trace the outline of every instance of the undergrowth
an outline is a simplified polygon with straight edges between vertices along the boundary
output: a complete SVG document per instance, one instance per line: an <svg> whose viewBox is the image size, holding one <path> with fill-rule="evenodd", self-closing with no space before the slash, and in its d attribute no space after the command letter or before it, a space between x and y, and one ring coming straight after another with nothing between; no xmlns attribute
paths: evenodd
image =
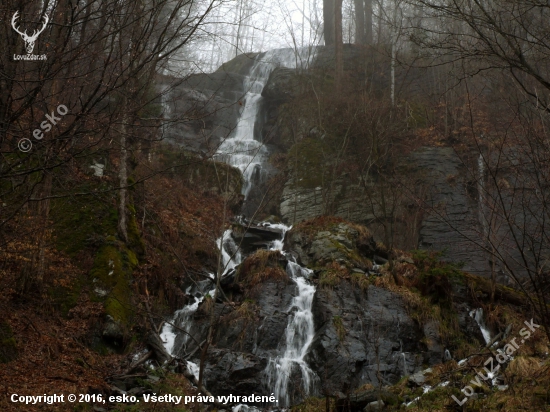
<svg viewBox="0 0 550 412"><path fill-rule="evenodd" d="M260 249L246 259L239 268L236 279L247 287L253 287L268 280L288 282L289 279L284 267L284 256L278 251L271 251Z"/></svg>

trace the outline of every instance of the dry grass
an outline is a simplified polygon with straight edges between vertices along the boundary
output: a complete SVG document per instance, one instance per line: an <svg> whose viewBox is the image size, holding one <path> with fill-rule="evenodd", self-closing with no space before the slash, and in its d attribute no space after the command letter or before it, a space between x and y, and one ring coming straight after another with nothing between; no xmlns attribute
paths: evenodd
<svg viewBox="0 0 550 412"><path fill-rule="evenodd" d="M430 304L427 300L418 293L412 291L406 287L402 286L396 285L392 276L388 273L386 273L374 280L373 285L379 287L386 289L402 297L406 307L411 315L413 316L422 324L430 320L434 320L438 317L434 313Z"/></svg>
<svg viewBox="0 0 550 412"><path fill-rule="evenodd" d="M326 270L322 272L319 278L319 286L326 289L332 289L340 283L344 279L349 279L350 272L349 269L342 265L337 262L331 262L326 266Z"/></svg>
<svg viewBox="0 0 550 412"><path fill-rule="evenodd" d="M520 356L514 359L508 366L507 371L508 372L515 377L522 379L527 378L531 378L537 375L541 371L542 367L540 363L540 359L530 357Z"/></svg>
<svg viewBox="0 0 550 412"><path fill-rule="evenodd" d="M338 217L332 216L319 216L307 221L301 222L295 225L292 230L294 232L298 232L306 236L307 241L310 242L314 239L318 232L323 231L329 230L341 223L345 223L349 225L349 223L343 219Z"/></svg>
<svg viewBox="0 0 550 412"><path fill-rule="evenodd" d="M244 261L238 273L237 280L249 287L253 287L269 280L288 282L289 280L288 276L285 270L281 265L283 257L279 251L258 250Z"/></svg>
<svg viewBox="0 0 550 412"><path fill-rule="evenodd" d="M372 384L368 383L367 383L363 385L356 390L355 389L355 393L361 392L364 391L374 390L375 388Z"/></svg>
<svg viewBox="0 0 550 412"><path fill-rule="evenodd" d="M342 341L345 339L346 334L346 330L343 324L342 319L340 316L334 316L333 319L333 324L336 330L339 340Z"/></svg>
<svg viewBox="0 0 550 412"><path fill-rule="evenodd" d="M327 400L324 398L306 398L304 402L291 408L290 411L295 412L319 412L326 411L326 406ZM333 398L329 398L329 410L332 411L336 410L336 400Z"/></svg>
<svg viewBox="0 0 550 412"><path fill-rule="evenodd" d="M352 273L351 278L351 282L358 287L364 292L366 292L367 291L370 284L369 279L365 274L356 273Z"/></svg>
<svg viewBox="0 0 550 412"><path fill-rule="evenodd" d="M244 319L248 321L255 319L257 313L259 309L258 305L253 301L249 299L246 299L234 312L235 315L233 321L240 319Z"/></svg>

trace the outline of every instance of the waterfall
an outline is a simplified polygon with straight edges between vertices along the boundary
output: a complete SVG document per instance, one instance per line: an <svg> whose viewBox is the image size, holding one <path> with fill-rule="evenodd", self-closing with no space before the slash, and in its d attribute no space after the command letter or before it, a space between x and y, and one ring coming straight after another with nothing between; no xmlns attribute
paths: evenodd
<svg viewBox="0 0 550 412"><path fill-rule="evenodd" d="M170 321L170 323L186 332L182 333L178 329L174 328L169 324L165 323L161 332L160 336L168 353L172 355L177 355L182 349L185 350L189 337L188 333L190 329L192 318L201 303L207 295L214 297L215 295L215 288L204 293L198 292L199 296L192 296L192 303L191 303L176 311ZM189 294L191 288L188 287L187 294Z"/></svg>
<svg viewBox="0 0 550 412"><path fill-rule="evenodd" d="M254 128L260 106L261 94L271 73L278 65L291 68L298 68L298 57L292 48L267 52L256 59L244 84L246 93L241 115L234 131L218 148L216 158L238 168L242 173L244 181L242 192L246 200L252 187L266 178L263 166L268 157L268 150L263 144L255 139ZM306 280L312 272L293 262L292 256L287 256L289 260L286 273L297 283L298 293L293 299L290 310L295 310L289 319L285 333L285 348L282 355L270 360L266 369L267 386L273 390L280 406L288 406L290 402L289 385L292 372L295 367L300 368L303 393L307 395L314 392L318 378L304 360L314 337L313 315L311 311L315 287ZM268 247L272 250L282 250L285 233L289 228L284 225L265 224L265 226L282 230L281 239L273 241Z"/></svg>
<svg viewBox="0 0 550 412"><path fill-rule="evenodd" d="M252 188L266 178L265 164L269 154L264 144L254 138L255 122L260 108L261 94L273 70L278 66L296 68L303 59L291 49L282 49L267 52L258 56L244 82L246 94L243 99L243 108L234 131L218 148L215 158L239 169L242 173L244 182L242 192L246 200ZM269 391L274 393L280 407L290 405L290 379L293 372L301 372L301 393L306 396L315 393L317 383L319 379L306 363L305 359L314 337L314 326L312 310L312 303L316 288L307 280L313 272L297 264L292 256L285 254L288 260L286 271L289 276L297 285L297 295L293 297L289 311L293 311L289 318L281 348L280 355L270 359L265 371L266 381ZM230 230L226 230L216 243L220 251L223 265L222 276L227 275L241 264L243 258ZM189 337L169 325L164 325L161 337L168 352L175 354L184 349ZM193 302L176 312L171 322L183 331L189 331L192 323L192 318L206 294L194 298ZM260 225L281 231L281 238L273 241L268 245L268 249L282 251L285 234L291 228L282 224L273 224L265 222ZM257 411L257 408L245 405L238 405L232 408L234 412ZM189 371L198 376L198 365L188 361Z"/></svg>
<svg viewBox="0 0 550 412"><path fill-rule="evenodd" d="M242 261L242 256L238 246L235 241L231 235L232 231L229 229L223 233L222 237L217 240L216 243L222 255L222 276L226 275L231 271L235 269Z"/></svg>
<svg viewBox="0 0 550 412"><path fill-rule="evenodd" d="M270 360L266 372L268 387L272 389L278 401L279 406L290 406L289 384L294 368L299 368L301 375L302 392L305 396L314 393L318 379L314 372L310 369L304 359L311 345L315 333L312 310L312 303L316 288L306 280L313 271L302 267L293 261L289 261L287 267L287 274L296 282L298 289L298 295L293 298L290 309L295 311L289 319L285 334L285 348L283 355Z"/></svg>
<svg viewBox="0 0 550 412"><path fill-rule="evenodd" d="M483 316L483 310L482 308L478 308L469 312L470 317L473 317L480 328L482 334L487 345L491 342L491 334L487 327L486 328L485 322Z"/></svg>
<svg viewBox="0 0 550 412"><path fill-rule="evenodd" d="M281 231L281 239L277 239L273 241L268 245L268 249L271 250L277 250L282 251L283 249L284 243L284 239L287 231L288 231L293 227L291 226L289 227L283 224L272 224L268 223L264 226L272 229L276 229Z"/></svg>
<svg viewBox="0 0 550 412"><path fill-rule="evenodd" d="M263 143L255 139L254 133L255 125L262 98L261 94L267 82L272 71L278 66L297 69L300 51L296 52L292 49L278 49L261 54L257 57L244 82L244 89L246 93L243 100L243 108L235 128L231 135L222 142L217 151L215 158L239 169L243 176L244 184L241 193L247 198L253 186L265 180L266 172L263 166L267 161L269 153Z"/></svg>
<svg viewBox="0 0 550 412"><path fill-rule="evenodd" d="M406 353L405 352L401 352L403 363L403 376L408 376L408 369L406 357Z"/></svg>

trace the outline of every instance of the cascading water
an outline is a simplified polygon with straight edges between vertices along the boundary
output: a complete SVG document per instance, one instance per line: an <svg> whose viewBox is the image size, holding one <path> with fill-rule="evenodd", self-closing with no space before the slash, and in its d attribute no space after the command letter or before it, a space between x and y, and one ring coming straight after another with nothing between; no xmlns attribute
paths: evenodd
<svg viewBox="0 0 550 412"><path fill-rule="evenodd" d="M238 266L242 261L242 256L238 246L235 241L231 235L232 231L229 229L223 233L222 237L217 240L216 243L222 255L222 276L227 274Z"/></svg>
<svg viewBox="0 0 550 412"><path fill-rule="evenodd" d="M243 176L244 183L242 193L246 199L253 185L264 180L266 175L263 165L267 160L269 152L263 143L255 139L254 133L257 116L260 108L261 94L267 82L272 71L278 66L297 68L298 64L297 53L291 49L280 49L267 52L258 56L244 82L244 88L245 92L243 108L234 131L218 148L215 158L239 169Z"/></svg>
<svg viewBox="0 0 550 412"><path fill-rule="evenodd" d="M280 406L290 406L289 384L294 368L299 368L302 382L302 392L305 396L314 393L318 378L304 360L311 345L315 333L312 310L312 303L316 288L307 281L312 271L302 267L293 261L289 261L287 267L287 274L296 282L298 289L298 295L294 297L290 308L296 310L289 320L285 333L285 349L283 355L270 360L266 372L268 387L272 388Z"/></svg>
<svg viewBox="0 0 550 412"><path fill-rule="evenodd" d="M260 106L261 94L272 71L278 66L296 68L303 59L291 49L268 51L257 58L244 82L246 92L242 111L234 132L219 146L215 158L239 169L242 173L244 182L242 193L246 200L253 186L265 179L264 164L267 160L269 153L264 144L254 138L254 127ZM301 394L307 396L315 393L318 378L306 363L305 359L314 337L314 326L312 308L315 287L306 280L312 272L296 263L293 257L285 254L288 260L286 269L289 276L297 284L297 295L293 298L290 310L294 311L289 319L285 333L284 344L280 346L282 354L269 360L265 373L266 383L277 399L279 406L289 406L291 401L289 387L291 375L300 371L302 383ZM242 262L242 257L238 246L232 236L231 230L227 230L217 242L223 262L222 276L226 276ZM204 294L174 314L172 323L185 331L190 330L193 315L204 298ZM169 353L180 353L187 342L188 336L179 338L178 330L165 324L161 336ZM291 228L281 224L261 223L262 226L281 231L281 238L270 242L269 249L282 251L285 234ZM245 405L238 405L233 408L234 412L255 411L258 409ZM188 361L188 367L193 374L198 375L198 366Z"/></svg>
<svg viewBox="0 0 550 412"><path fill-rule="evenodd" d="M297 68L299 57L292 49L272 50L258 57L252 67L244 85L247 92L244 98L244 106L234 133L219 146L216 158L240 169L244 179L242 193L246 199L253 185L265 179L263 166L268 156L267 148L254 137L255 124L260 106L261 94L272 71L278 66ZM306 396L314 392L317 377L304 360L313 339L314 331L313 315L311 310L315 287L306 280L312 272L295 263L292 256L288 256L287 274L297 283L298 293L293 299L290 310L296 310L289 319L285 334L284 351L282 355L270 360L266 369L267 384L274 392L280 406L290 405L289 382L294 368L298 367L301 373L302 383L302 391ZM289 228L284 225L264 223L264 226L281 231L281 239L273 241L268 248L272 250L282 250L285 233Z"/></svg>
<svg viewBox="0 0 550 412"><path fill-rule="evenodd" d="M181 309L175 312L169 323L165 323L161 332L160 336L166 350L170 355L174 356L179 355L182 351L185 352L189 337L188 333L191 327L192 318L201 303L207 295L215 297L215 288L205 293L201 293L200 288L196 293L200 296L192 296L193 302L187 305ZM187 365L191 373L198 379L198 365L188 360ZM188 287L187 294L192 290ZM172 327L173 323L177 328ZM203 284L210 281L204 281ZM178 329L185 331L183 333Z"/></svg>
<svg viewBox="0 0 550 412"><path fill-rule="evenodd" d="M482 308L478 308L469 312L469 315L474 318L476 322L480 328L481 332L486 343L488 345L491 341L491 334L487 327L486 328L485 322L483 316L483 310Z"/></svg>

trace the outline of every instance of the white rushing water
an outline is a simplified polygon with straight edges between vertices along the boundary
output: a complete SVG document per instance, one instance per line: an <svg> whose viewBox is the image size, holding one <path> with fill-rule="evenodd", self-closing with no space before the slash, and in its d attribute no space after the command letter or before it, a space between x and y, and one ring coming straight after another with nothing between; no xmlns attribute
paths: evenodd
<svg viewBox="0 0 550 412"><path fill-rule="evenodd" d="M231 135L221 143L217 151L215 158L239 169L242 173L244 180L242 192L246 199L254 183L262 181L266 177L263 165L267 160L269 152L263 143L255 139L254 129L262 98L261 94L267 82L272 71L278 66L296 68L300 60L293 49L280 49L269 51L258 56L244 82L244 89L246 93L244 97L243 108L235 129Z"/></svg>
<svg viewBox="0 0 550 412"><path fill-rule="evenodd" d="M160 336L164 344L165 349L170 355L175 356L183 349L185 351L187 342L189 341L188 331L189 333L192 323L192 318L201 303L207 295L214 297L215 295L215 288L205 293L201 297L192 296L192 302L181 309L175 312L169 323L165 323L161 332ZM189 294L191 288L188 287L187 294ZM178 343L177 337L181 337ZM175 325L177 328L174 328L171 324ZM185 332L179 331L178 328Z"/></svg>
<svg viewBox="0 0 550 412"><path fill-rule="evenodd" d="M293 298L290 310L295 310L289 319L285 334L285 348L282 355L270 360L266 372L268 387L272 388L280 406L289 406L291 401L289 390L290 379L295 368L299 368L301 376L301 392L305 397L314 393L318 378L306 363L305 358L311 345L315 333L312 310L312 303L316 288L306 280L313 271L302 267L295 262L289 261L287 267L287 274L296 282L298 289L298 295Z"/></svg>
<svg viewBox="0 0 550 412"><path fill-rule="evenodd" d="M280 355L270 359L265 371L267 384L278 400L278 406L288 406L290 402L290 376L298 371L301 375L301 394L305 396L314 394L318 378L304 361L314 337L314 326L312 308L315 287L307 281L312 271L297 264L292 256L286 255L289 261L286 269L289 276L297 284L297 295L292 299L289 318ZM215 158L237 168L242 172L244 183L242 193L246 199L252 187L264 178L264 165L268 157L268 152L263 143L254 139L255 122L260 108L261 94L268 80L270 73L278 66L296 68L300 59L292 49L282 49L268 52L259 56L254 63L244 83L246 94L243 100L243 108L235 130L219 147ZM217 242L223 262L222 276L227 275L241 264L243 258L238 246L232 236L231 230L226 230ZM167 324L163 328L161 337L167 350L171 355L181 353L189 339L187 335L180 337L182 332ZM190 331L193 316L206 294L193 298L193 302L176 312L170 322L185 331ZM268 249L282 251L285 234L291 228L282 224L273 224L265 222L260 225L281 232L281 237L268 245ZM246 412L259 411L255 407L244 405L233 406L233 412ZM198 365L188 361L189 370L198 377Z"/></svg>
<svg viewBox="0 0 550 412"><path fill-rule="evenodd" d="M483 315L483 310L482 308L478 308L469 312L470 317L473 317L478 325L485 341L488 345L491 341L491 334L488 328L486 327Z"/></svg>
<svg viewBox="0 0 550 412"><path fill-rule="evenodd" d="M403 364L403 375L401 376L408 376L408 369L406 357L406 353L405 352L401 352Z"/></svg>
<svg viewBox="0 0 550 412"><path fill-rule="evenodd" d="M217 240L216 243L222 255L222 276L227 274L238 266L242 261L242 256L238 246L235 241L231 235L232 231L229 229L223 233L222 237Z"/></svg>

